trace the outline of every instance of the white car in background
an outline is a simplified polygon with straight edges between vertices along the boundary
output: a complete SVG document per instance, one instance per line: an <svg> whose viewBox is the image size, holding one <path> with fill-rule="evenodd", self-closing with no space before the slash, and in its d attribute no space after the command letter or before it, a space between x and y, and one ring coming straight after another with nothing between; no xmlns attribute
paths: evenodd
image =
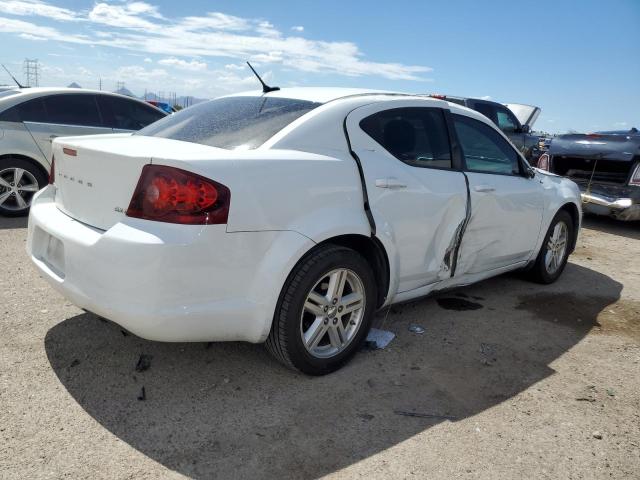
<svg viewBox="0 0 640 480"><path fill-rule="evenodd" d="M579 189L569 180L532 169L501 132L486 117L465 107L428 97L344 89L294 88L276 91L238 94L203 103L172 115L132 135L67 138L54 141L54 182L35 196L30 213L27 251L48 282L78 306L114 321L143 338L162 341L264 341L272 354L284 364L310 374L324 374L341 367L356 351L369 330L376 309L444 289L468 284L512 270L529 268L532 278L548 284L558 278L576 241L581 217Z"/></svg>
<svg viewBox="0 0 640 480"><path fill-rule="evenodd" d="M140 100L107 92L68 88L12 88L0 92L0 215L15 216L26 215L34 193L47 184L51 159L51 142L55 137L134 131L164 117L166 113Z"/></svg>

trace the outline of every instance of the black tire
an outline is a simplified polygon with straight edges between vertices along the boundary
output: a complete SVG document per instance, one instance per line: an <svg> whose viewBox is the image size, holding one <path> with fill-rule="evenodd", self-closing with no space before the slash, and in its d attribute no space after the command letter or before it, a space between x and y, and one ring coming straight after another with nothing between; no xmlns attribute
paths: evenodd
<svg viewBox="0 0 640 480"><path fill-rule="evenodd" d="M9 157L5 157L0 160L0 174L6 182L11 178L11 169L22 169L29 174L24 176L19 183L23 184L30 179L34 179L38 190L47 185L48 179L43 169L31 162L20 158ZM21 208L16 199L15 192L0 205L0 215L12 217L27 216L31 200L36 191L31 192L23 192L23 198L28 206ZM7 187L3 187L0 183L0 198L9 191Z"/></svg>
<svg viewBox="0 0 640 480"><path fill-rule="evenodd" d="M352 358L364 340L370 328L376 306L377 288L372 269L366 260L354 250L336 245L327 244L320 247L301 259L290 274L282 290L276 309L271 330L266 342L266 348L277 360L286 366L310 375L323 375L337 370ZM364 309L358 326L347 346L340 352L327 358L319 358L309 352L302 339L301 328L303 309L308 296L321 279L334 269L348 269L358 277L364 290Z"/></svg>
<svg viewBox="0 0 640 480"><path fill-rule="evenodd" d="M546 234L538 255L533 266L527 273L530 279L538 283L545 284L549 284L555 282L560 276L565 268L574 236L574 227L571 215L566 210L560 210L554 217ZM561 221L566 225L567 229L566 247L557 268L551 271L547 265L546 258L549 248L549 241L556 227Z"/></svg>

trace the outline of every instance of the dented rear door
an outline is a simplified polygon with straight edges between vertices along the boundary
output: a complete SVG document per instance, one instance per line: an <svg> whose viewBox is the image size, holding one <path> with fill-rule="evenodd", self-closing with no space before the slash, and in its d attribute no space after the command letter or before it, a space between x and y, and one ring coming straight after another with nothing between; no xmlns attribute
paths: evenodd
<svg viewBox="0 0 640 480"><path fill-rule="evenodd" d="M465 220L467 205L467 192L464 174L452 168L452 161L443 109L422 107L420 101L397 101L381 102L361 107L350 113L346 124L351 148L361 163L371 211L376 227L376 234L380 239L385 237L396 246L395 261L399 281L398 292L405 292L450 278L458 239Z"/></svg>

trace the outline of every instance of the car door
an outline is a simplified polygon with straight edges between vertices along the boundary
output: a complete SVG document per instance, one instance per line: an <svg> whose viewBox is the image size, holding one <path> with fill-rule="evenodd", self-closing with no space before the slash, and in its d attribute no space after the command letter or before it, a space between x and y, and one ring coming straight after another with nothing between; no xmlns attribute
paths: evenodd
<svg viewBox="0 0 640 480"><path fill-rule="evenodd" d="M39 121L23 121L24 124L31 134L46 158L51 159L51 148L52 140L57 137L108 133L112 133L111 129L103 126L94 94L88 93L75 93L73 94L53 94L37 99L40 103L34 101L34 108L42 109L44 114Z"/></svg>
<svg viewBox="0 0 640 480"><path fill-rule="evenodd" d="M540 232L543 209L543 188L539 181L529 177L524 161L513 147L493 126L465 115L452 114L453 122L463 155L465 172L469 183L471 213L461 243L457 265L456 275L475 274L525 263L532 255Z"/></svg>
<svg viewBox="0 0 640 480"><path fill-rule="evenodd" d="M105 124L111 128L113 132L129 132L138 130L166 116L166 113L150 105L137 100L111 95L97 95L98 103Z"/></svg>
<svg viewBox="0 0 640 480"><path fill-rule="evenodd" d="M450 278L457 238L466 216L467 198L465 179L460 169L459 156L452 155L444 109L423 107L419 101L397 101L381 102L361 107L348 114L346 125L352 150L360 160L372 215L377 229L377 236L395 247L394 262L397 266L398 294Z"/></svg>

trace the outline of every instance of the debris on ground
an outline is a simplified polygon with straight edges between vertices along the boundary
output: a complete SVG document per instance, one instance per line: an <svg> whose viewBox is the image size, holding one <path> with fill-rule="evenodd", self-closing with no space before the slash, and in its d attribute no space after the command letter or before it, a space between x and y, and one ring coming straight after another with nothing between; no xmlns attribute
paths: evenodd
<svg viewBox="0 0 640 480"><path fill-rule="evenodd" d="M601 433L597 431L596 431L592 433L593 438L601 440L603 438Z"/></svg>
<svg viewBox="0 0 640 480"><path fill-rule="evenodd" d="M71 368L72 368L80 364L80 360L79 359L75 359L71 362L70 367Z"/></svg>
<svg viewBox="0 0 640 480"><path fill-rule="evenodd" d="M144 354L141 354L136 365L135 369L136 371L141 372L148 370L150 367L152 358L154 358L150 355Z"/></svg>
<svg viewBox="0 0 640 480"><path fill-rule="evenodd" d="M609 396L614 397L615 395L615 391L612 389L607 389L606 392Z"/></svg>
<svg viewBox="0 0 640 480"><path fill-rule="evenodd" d="M425 328L419 325L415 324L410 324L408 328L409 331L416 334L421 335L425 333Z"/></svg>
<svg viewBox="0 0 640 480"><path fill-rule="evenodd" d="M144 386L142 386L141 390L141 394L136 398L140 401L145 401L146 399L146 391Z"/></svg>
<svg viewBox="0 0 640 480"><path fill-rule="evenodd" d="M456 420L458 417L447 415L438 414L430 413L416 412L412 412L400 410L394 410L394 413L398 415L410 417L425 418L435 419Z"/></svg>
<svg viewBox="0 0 640 480"><path fill-rule="evenodd" d="M374 350L383 349L387 347L391 341L395 338L395 334L389 331L371 328L369 332L363 345L363 350Z"/></svg>
<svg viewBox="0 0 640 480"><path fill-rule="evenodd" d="M596 392L596 388L594 385L590 385L583 389L578 395L575 399L577 401L581 401L590 402L592 403L596 401L596 397L595 396Z"/></svg>
<svg viewBox="0 0 640 480"><path fill-rule="evenodd" d="M479 350L483 357L480 361L483 365L487 366L491 366L497 362L497 345L486 343L481 343L480 346L480 350Z"/></svg>

